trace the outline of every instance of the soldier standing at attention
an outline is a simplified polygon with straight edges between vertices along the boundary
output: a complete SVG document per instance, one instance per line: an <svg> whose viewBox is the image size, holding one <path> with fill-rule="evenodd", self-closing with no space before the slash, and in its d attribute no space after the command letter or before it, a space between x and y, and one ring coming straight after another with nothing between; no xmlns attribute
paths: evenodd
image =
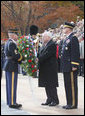
<svg viewBox="0 0 85 116"><path fill-rule="evenodd" d="M79 59L80 54L79 51L79 43L77 38L72 31L74 30L72 29L76 26L75 25L74 23L70 23L66 22L64 26L63 33L67 35L62 46L61 57L61 61L62 71L64 75L64 82L66 95L67 105L62 107L65 109L76 109L78 105L78 93L77 78L78 73Z"/></svg>
<svg viewBox="0 0 85 116"><path fill-rule="evenodd" d="M18 72L18 64L23 58L18 52L18 50L16 42L18 38L18 30L16 29L10 29L8 32L9 39L5 45L5 53L6 59L4 67L4 69L6 73L6 85L7 99L7 104L10 108L14 108L18 109L22 107L22 106L21 104L17 104L16 101L16 96L17 86Z"/></svg>

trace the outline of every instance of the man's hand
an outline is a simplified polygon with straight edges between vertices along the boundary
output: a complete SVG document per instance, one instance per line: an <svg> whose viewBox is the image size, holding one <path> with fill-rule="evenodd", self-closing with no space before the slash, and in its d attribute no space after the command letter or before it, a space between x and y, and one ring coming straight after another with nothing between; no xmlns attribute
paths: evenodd
<svg viewBox="0 0 85 116"><path fill-rule="evenodd" d="M76 71L77 69L78 68L72 67L72 71Z"/></svg>

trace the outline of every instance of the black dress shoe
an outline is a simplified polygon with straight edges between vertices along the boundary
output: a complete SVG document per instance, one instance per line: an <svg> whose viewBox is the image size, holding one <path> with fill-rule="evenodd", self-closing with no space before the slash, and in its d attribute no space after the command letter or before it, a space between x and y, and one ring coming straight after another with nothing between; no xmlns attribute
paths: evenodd
<svg viewBox="0 0 85 116"><path fill-rule="evenodd" d="M77 109L77 107L75 106L67 105L62 107L67 110L73 109Z"/></svg>
<svg viewBox="0 0 85 116"><path fill-rule="evenodd" d="M22 104L17 104L16 102L16 106L17 105L20 107L22 107Z"/></svg>
<svg viewBox="0 0 85 116"><path fill-rule="evenodd" d="M10 105L9 108L11 108L18 109L22 107L22 105L20 104L13 104L15 105Z"/></svg>
<svg viewBox="0 0 85 116"><path fill-rule="evenodd" d="M59 104L60 103L52 102L48 105L51 106L55 106Z"/></svg>
<svg viewBox="0 0 85 116"><path fill-rule="evenodd" d="M71 105L66 105L68 106L64 109L71 109Z"/></svg>
<svg viewBox="0 0 85 116"><path fill-rule="evenodd" d="M70 110L71 109L77 109L77 106L71 106Z"/></svg>
<svg viewBox="0 0 85 116"><path fill-rule="evenodd" d="M68 105L61 107L64 109L66 109L66 108Z"/></svg>
<svg viewBox="0 0 85 116"><path fill-rule="evenodd" d="M48 105L52 102L45 102L47 103L43 103L40 105Z"/></svg>

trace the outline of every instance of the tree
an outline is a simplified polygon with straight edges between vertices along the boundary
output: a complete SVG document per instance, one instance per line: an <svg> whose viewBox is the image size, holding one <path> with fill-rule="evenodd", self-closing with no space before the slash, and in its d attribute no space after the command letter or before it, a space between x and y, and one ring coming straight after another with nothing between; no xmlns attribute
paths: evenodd
<svg viewBox="0 0 85 116"><path fill-rule="evenodd" d="M6 23L4 25L10 24L9 25L7 29L12 27L15 26L13 27L18 27L20 29L22 36L24 34L26 26L28 25L28 21L30 16L29 10L30 12L30 9L29 5L30 7L30 2L28 2L28 4L22 1L2 1L1 4L2 2L1 9L2 9L1 12L1 18L2 18L1 22L2 26L4 24L2 22Z"/></svg>
<svg viewBox="0 0 85 116"><path fill-rule="evenodd" d="M63 22L68 21L76 21L76 17L79 16L82 18L84 17L84 12L80 10L80 8L79 7L74 5L71 1L1 1L1 32L5 34L1 34L7 37L7 30L10 28L15 27L19 28L20 31L22 35L27 35L29 32L29 27L33 24L38 26L39 28L39 32L43 32L44 30L49 28L52 24L57 23L59 27Z"/></svg>
<svg viewBox="0 0 85 116"><path fill-rule="evenodd" d="M84 11L84 1L70 1L77 6L83 11Z"/></svg>

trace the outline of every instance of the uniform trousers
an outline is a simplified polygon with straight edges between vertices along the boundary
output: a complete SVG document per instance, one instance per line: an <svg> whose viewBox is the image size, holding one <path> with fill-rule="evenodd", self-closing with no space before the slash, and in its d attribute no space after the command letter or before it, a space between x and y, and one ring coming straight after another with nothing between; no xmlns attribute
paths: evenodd
<svg viewBox="0 0 85 116"><path fill-rule="evenodd" d="M65 91L66 95L67 105L71 105L72 106L77 107L78 103L78 90L77 79L78 71L73 71L75 72L66 72L62 73L64 74L64 81Z"/></svg>
<svg viewBox="0 0 85 116"><path fill-rule="evenodd" d="M45 89L47 97L47 102L54 102L59 103L59 101L57 93L57 88L55 87L46 86Z"/></svg>
<svg viewBox="0 0 85 116"><path fill-rule="evenodd" d="M16 104L16 96L17 88L17 84L18 72L7 72L5 73L6 75L6 91L7 101L7 105L10 105L8 106Z"/></svg>

